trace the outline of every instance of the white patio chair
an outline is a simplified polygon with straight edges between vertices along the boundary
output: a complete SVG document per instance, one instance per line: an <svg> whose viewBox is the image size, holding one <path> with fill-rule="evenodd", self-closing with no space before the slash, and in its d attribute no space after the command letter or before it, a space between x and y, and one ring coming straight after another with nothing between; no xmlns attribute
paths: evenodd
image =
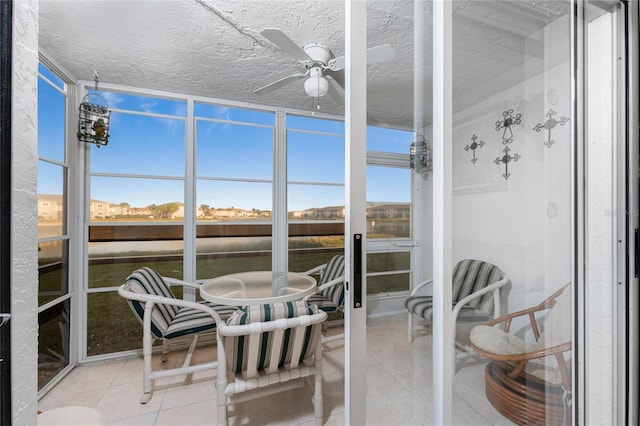
<svg viewBox="0 0 640 426"><path fill-rule="evenodd" d="M274 304L250 306L236 312L228 320L226 324L220 324L217 331L218 370L217 383L218 425L228 425L228 402L239 402L268 395L302 386L306 383L312 390L316 425L321 425L323 416L322 377L322 351L320 343L322 322L326 320L327 314L299 299L298 301Z"/></svg>
<svg viewBox="0 0 640 426"><path fill-rule="evenodd" d="M317 291L305 299L308 303L317 305L319 309L327 313L343 311L345 294L344 284L345 272L345 262L344 255L336 255L326 263L315 267L303 273L309 275L319 275ZM332 336L323 336L322 341L324 343L344 338L344 333L340 333Z"/></svg>
<svg viewBox="0 0 640 426"><path fill-rule="evenodd" d="M215 361L191 365L192 356L196 346L199 334L215 332L218 322L225 320L237 309L236 307L212 304L208 302L192 302L176 298L169 285L180 285L184 287L199 288L198 284L190 283L180 280L160 276L154 269L144 267L133 272L118 289L118 294L126 299L128 304L135 316L143 326L143 392L139 403L148 403L152 397L153 381L158 378L192 373L218 367ZM168 359L169 341L181 338L192 338L186 358L182 366L177 368L152 371L152 344L155 339L162 339L162 363Z"/></svg>
<svg viewBox="0 0 640 426"><path fill-rule="evenodd" d="M457 359L473 354L468 338L472 328L500 315L501 289L511 282L496 265L479 260L463 259L456 264L453 271L452 294L453 305L452 310L454 328L453 345L462 352L457 354ZM433 320L433 296L420 295L421 290L433 284L431 280L420 283L414 288L410 295L405 301L405 306L408 311L408 340L410 344L413 340L414 316L425 319L430 322Z"/></svg>

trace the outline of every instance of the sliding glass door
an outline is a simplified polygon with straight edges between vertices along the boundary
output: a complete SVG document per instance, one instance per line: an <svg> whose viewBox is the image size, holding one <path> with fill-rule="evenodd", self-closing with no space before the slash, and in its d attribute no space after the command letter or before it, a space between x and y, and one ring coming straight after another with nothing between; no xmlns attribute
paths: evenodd
<svg viewBox="0 0 640 426"><path fill-rule="evenodd" d="M618 170L625 160L625 88L624 4L616 2L453 2L434 5L434 195L434 360L434 371L442 371L434 380L434 420L457 424L497 424L509 420L516 423L568 424L574 422L619 423L612 394L617 383L611 378L619 363L616 331L622 324L612 313L625 308L618 288L626 283L626 271L617 268L629 241L616 230L624 229L626 215L611 214L619 209L628 177ZM465 306L457 306L463 296L500 281L507 282L500 292L492 291L465 299ZM480 393L473 386L479 382L484 385ZM493 410L481 408L488 401Z"/></svg>
<svg viewBox="0 0 640 426"><path fill-rule="evenodd" d="M506 284L498 293L490 292L472 299L451 320L451 339L455 344L453 401L486 398L494 409L481 412L487 424L501 423L506 418L516 423L531 422L561 425L571 414L573 356L572 347L572 302L577 254L572 243L577 224L574 200L577 172L572 166L578 154L572 106L571 5L568 0L539 4L520 2L469 2L455 1L453 17L453 48L451 122L451 138L442 142L450 145L451 186L445 189L451 196L451 298L453 303L503 279ZM511 324L501 323L500 328L485 326L475 327L494 317L540 306L546 301L544 308L513 318ZM453 423L470 424L477 416L476 412L453 409ZM470 388L469 377L485 382L485 395L479 395Z"/></svg>

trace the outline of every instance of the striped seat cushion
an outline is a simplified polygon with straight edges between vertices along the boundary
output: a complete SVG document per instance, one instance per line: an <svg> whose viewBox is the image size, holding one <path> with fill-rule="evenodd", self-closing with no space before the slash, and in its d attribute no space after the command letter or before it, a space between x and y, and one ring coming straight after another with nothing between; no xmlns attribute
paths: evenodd
<svg viewBox="0 0 640 426"><path fill-rule="evenodd" d="M503 272L496 266L490 263L478 260L466 259L458 262L455 267L453 273L452 301L456 302L473 293L486 287L487 286L504 278ZM493 298L491 292L484 295L469 302L468 307L479 309L490 314L493 312Z"/></svg>
<svg viewBox="0 0 640 426"><path fill-rule="evenodd" d="M164 338L168 339L185 335L211 330L216 328L215 320L205 312L191 308L182 308L169 304L155 304L152 311L151 320L151 331L154 337L160 339ZM124 282L127 290L143 294L156 295L172 299L176 298L170 287L156 271L148 267L143 267L133 272ZM236 309L235 307L213 304L209 302L200 302L216 310L222 320L226 320ZM144 316L144 303L136 300L126 299L137 320L142 324Z"/></svg>
<svg viewBox="0 0 640 426"><path fill-rule="evenodd" d="M316 304L320 309L326 312L333 312L343 305L345 296L344 283L340 283L329 287L309 297L308 302ZM336 255L327 264L320 278L319 285L323 284L345 275L345 262L344 255Z"/></svg>
<svg viewBox="0 0 640 426"><path fill-rule="evenodd" d="M194 308L180 308L174 318L169 325L164 338L169 339L182 336L214 330L217 326L215 321L212 316L205 312ZM222 320L229 318L237 309L231 306L213 304L208 302L200 302L210 307L218 313Z"/></svg>
<svg viewBox="0 0 640 426"><path fill-rule="evenodd" d="M231 326L238 325L243 325L251 323L273 321L278 319L294 317L319 313L318 308L314 305L310 305L303 301L251 306L235 311L227 321L227 325ZM225 351L228 362L227 369L232 372L240 372L247 369L247 364L249 344L249 336L224 336ZM321 335L321 324L315 324L305 328L303 347L299 362L312 356ZM258 364L257 368L258 372L269 365L274 332L265 332L260 335ZM283 342L283 347L280 353L279 367L291 362L291 353L292 347L287 343L294 338L291 334L298 330L288 329L284 331Z"/></svg>
<svg viewBox="0 0 640 426"><path fill-rule="evenodd" d="M334 312L338 310L339 306L331 300L326 298L322 293L316 293L308 297L307 302L310 304L316 305L318 308L326 312Z"/></svg>
<svg viewBox="0 0 640 426"><path fill-rule="evenodd" d="M453 284L452 295L453 305L465 297L489 285L502 279L504 275L498 267L492 264L478 260L466 259L457 263L453 272ZM469 302L463 307L458 315L458 319L464 321L486 321L490 319L493 312L493 298L491 292ZM433 314L433 301L432 296L423 296L415 295L405 299L405 306L409 312L425 319L432 320Z"/></svg>
<svg viewBox="0 0 640 426"><path fill-rule="evenodd" d="M431 321L433 317L433 300L432 296L413 296L405 299L405 306L410 313Z"/></svg>
<svg viewBox="0 0 640 426"><path fill-rule="evenodd" d="M415 296L407 298L405 302L405 306L409 312L430 321L433 321L433 298L430 296ZM491 319L491 315L479 309L465 306L459 312L457 319L461 321L478 322L485 322Z"/></svg>
<svg viewBox="0 0 640 426"><path fill-rule="evenodd" d="M125 288L130 291L142 294L154 295L176 299L169 286L155 270L147 267L143 267L133 272L125 281ZM167 334L169 326L178 312L178 307L167 304L156 304L153 308L151 318L151 332L157 338L162 338ZM144 303L139 301L127 299L127 303L138 320L142 325L144 316Z"/></svg>

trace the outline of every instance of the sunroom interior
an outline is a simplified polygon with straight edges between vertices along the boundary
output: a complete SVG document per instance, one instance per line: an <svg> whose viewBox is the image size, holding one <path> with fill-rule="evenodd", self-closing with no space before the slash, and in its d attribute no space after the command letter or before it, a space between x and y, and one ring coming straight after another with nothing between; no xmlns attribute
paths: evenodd
<svg viewBox="0 0 640 426"><path fill-rule="evenodd" d="M151 402L140 405L142 328L116 290L133 270L148 265L164 276L200 283L225 274L258 270L305 271L344 252L351 184L347 181L350 157L347 144L366 144L366 216L367 385L365 390L368 424L430 424L432 416L432 323L419 317L408 331L405 301L417 283L434 278L434 147L432 3L407 1L368 2L366 17L369 58L366 82L367 141L349 141L345 117L345 6L339 1L297 1L275 2L206 0L95 2L39 1L38 134L38 410L45 411L72 404L96 408L113 424L213 423L215 416L215 370L183 379L157 380ZM517 311L535 305L574 279L575 162L571 2L453 2L453 118L451 140L451 249L454 262L472 258L498 266L508 281L490 315ZM607 2L585 3L590 56L590 97L590 137L601 141L589 154L590 252L598 256L588 283L599 319L589 333L613 335L613 294L601 285L613 281L614 173L616 147L614 54L620 9ZM454 424L514 424L488 398L484 357L472 356L454 361ZM294 391L235 406L230 413L232 423L312 423L313 408ZM324 423L345 423L344 339L324 344ZM613 345L604 343L592 365L593 419L611 417ZM107 137L81 139L83 113L83 105L103 106ZM327 334L340 334L345 328L343 313L330 314ZM524 321L511 327L523 340L535 337ZM187 348L177 344L169 363L181 363ZM205 339L197 356L205 360L213 341ZM177 296L201 301L198 292L186 290Z"/></svg>

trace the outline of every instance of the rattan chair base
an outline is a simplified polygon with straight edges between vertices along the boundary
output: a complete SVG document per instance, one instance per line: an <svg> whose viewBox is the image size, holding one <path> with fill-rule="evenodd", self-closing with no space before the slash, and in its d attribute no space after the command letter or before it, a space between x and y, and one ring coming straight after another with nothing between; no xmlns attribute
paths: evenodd
<svg viewBox="0 0 640 426"><path fill-rule="evenodd" d="M505 370L501 365L494 363L488 363L485 369L485 382L487 399L496 410L513 422L520 425L562 425L566 415L570 418L570 407L565 408L563 401L564 390L559 386L550 386L538 381L528 380L521 376L514 378L509 377Z"/></svg>

